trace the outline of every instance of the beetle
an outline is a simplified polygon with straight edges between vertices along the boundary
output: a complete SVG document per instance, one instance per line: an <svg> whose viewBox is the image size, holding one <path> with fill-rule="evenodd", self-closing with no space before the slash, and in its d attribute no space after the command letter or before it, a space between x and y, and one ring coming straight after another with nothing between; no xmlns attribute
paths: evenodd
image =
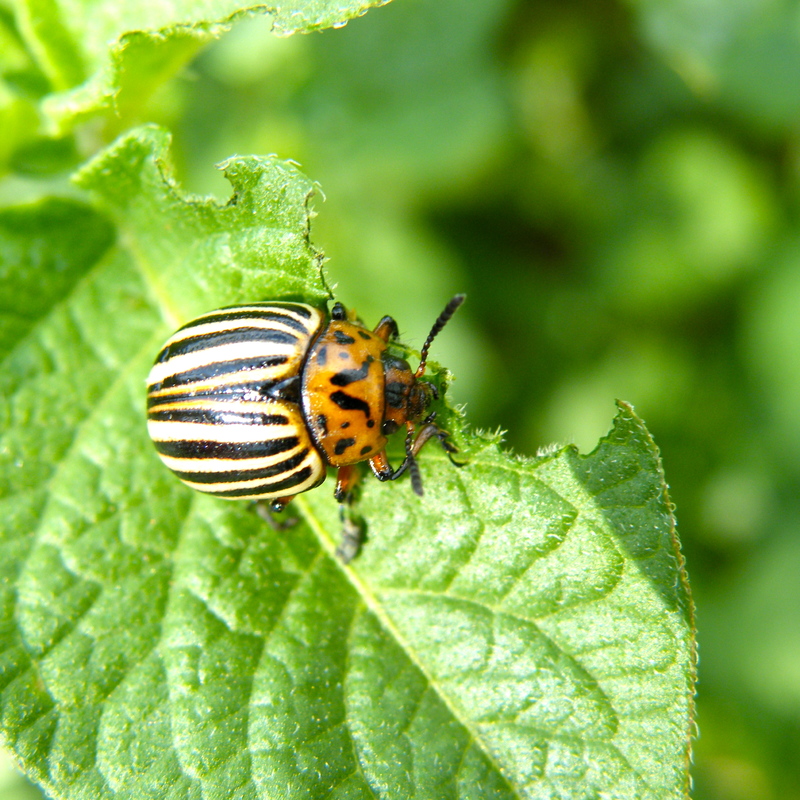
<svg viewBox="0 0 800 800"><path fill-rule="evenodd" d="M358 476L357 464L366 460L378 481L393 481L409 471L414 492L422 496L422 483L415 457L429 440L437 439L450 458L457 451L427 409L439 393L434 384L423 379L431 343L466 298L462 293L453 297L436 320L422 348L417 370L388 349L399 333L395 319L385 315L372 331L353 318L338 301L327 314L305 303L272 301L225 307L199 316L175 332L161 348L147 380L148 432L163 463L191 488L223 498L257 500L261 511L280 512L297 495L324 482L327 466L338 469L334 497L341 503L350 503ZM360 529L343 516L344 538L338 554L347 562L360 548ZM405 458L395 470L386 456L387 437L405 426Z"/></svg>

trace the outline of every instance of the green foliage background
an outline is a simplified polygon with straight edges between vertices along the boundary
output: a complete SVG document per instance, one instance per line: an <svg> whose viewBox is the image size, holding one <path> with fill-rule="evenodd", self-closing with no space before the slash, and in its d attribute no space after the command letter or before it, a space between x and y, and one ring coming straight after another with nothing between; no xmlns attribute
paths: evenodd
<svg viewBox="0 0 800 800"><path fill-rule="evenodd" d="M506 428L508 445L529 455L550 442L575 442L586 452L607 431L617 396L633 402L659 443L678 512L697 610L701 649L694 797L700 800L800 798L800 236L800 5L788 0L728 2L574 0L570 2L399 0L335 31L277 39L266 17L239 20L216 43L201 47L223 28L191 30L167 52L135 39L112 65L95 41L93 52L32 57L18 34L20 11L0 0L3 82L0 86L0 201L10 203L68 190L66 176L79 162L136 122L156 121L173 130L178 177L190 191L228 196L230 187L211 165L235 153L273 153L297 160L328 197L314 226L314 242L326 252L339 297L370 321L391 310L404 330L423 333L448 296L466 290L470 301L437 343L436 357L458 376L451 395L465 404L472 425ZM107 97L108 70L120 70L117 111L88 119L91 103L70 87L96 67L95 96ZM148 79L131 74L124 57L139 45L150 55ZM31 789L0 776L3 798L31 797Z"/></svg>

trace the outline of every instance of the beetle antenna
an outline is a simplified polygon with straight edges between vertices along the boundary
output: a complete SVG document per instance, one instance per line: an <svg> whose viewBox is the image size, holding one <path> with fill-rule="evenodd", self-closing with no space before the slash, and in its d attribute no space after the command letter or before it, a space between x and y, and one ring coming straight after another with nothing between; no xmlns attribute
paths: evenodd
<svg viewBox="0 0 800 800"><path fill-rule="evenodd" d="M466 294L456 294L448 303L435 322L421 350L421 360L415 374L416 379L420 378L424 373L429 349L434 339L439 333L450 319L466 298Z"/></svg>
<svg viewBox="0 0 800 800"><path fill-rule="evenodd" d="M410 474L412 488L415 494L419 496L423 496L422 480L418 463L413 455L409 454L407 457L408 463L408 467Z"/></svg>

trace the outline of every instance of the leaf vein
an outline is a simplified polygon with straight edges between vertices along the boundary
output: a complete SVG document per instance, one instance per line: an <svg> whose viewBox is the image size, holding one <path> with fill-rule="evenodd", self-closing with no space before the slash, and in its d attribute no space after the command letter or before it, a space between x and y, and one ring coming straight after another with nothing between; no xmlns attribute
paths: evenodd
<svg viewBox="0 0 800 800"><path fill-rule="evenodd" d="M514 797L521 798L518 788L513 784L471 721L460 714L452 700L440 685L435 681L414 649L402 636L375 596L351 567L342 566L343 571L358 593L367 607L377 618L386 632L395 640L408 657L417 667L451 714L471 736L506 784ZM318 537L324 548L335 559L335 545L322 524L313 512L305 499L298 497L294 501Z"/></svg>

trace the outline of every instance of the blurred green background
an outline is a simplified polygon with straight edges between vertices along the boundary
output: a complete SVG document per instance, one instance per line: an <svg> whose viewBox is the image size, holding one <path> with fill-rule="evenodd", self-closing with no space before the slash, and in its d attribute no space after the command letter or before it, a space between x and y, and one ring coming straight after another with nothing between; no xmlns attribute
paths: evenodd
<svg viewBox="0 0 800 800"><path fill-rule="evenodd" d="M173 129L178 175L190 191L227 196L229 187L212 165L233 153L274 153L297 161L322 186L312 238L329 256L327 270L340 298L371 324L386 312L396 316L406 340L418 347L439 310L455 291L467 291L468 303L436 343L434 357L458 376L451 393L475 426L506 429L508 446L529 455L552 442L574 442L587 452L612 424L615 397L633 402L662 449L697 607L701 658L694 774L696 800L800 799L800 109L800 3L777 0L572 0L565 2L487 0L396 0L337 31L280 39L270 35L268 18L242 22L151 98L147 108L110 126L84 128L79 144L90 148L137 121L156 121ZM32 797L7 766L0 766L0 798L12 800Z"/></svg>

